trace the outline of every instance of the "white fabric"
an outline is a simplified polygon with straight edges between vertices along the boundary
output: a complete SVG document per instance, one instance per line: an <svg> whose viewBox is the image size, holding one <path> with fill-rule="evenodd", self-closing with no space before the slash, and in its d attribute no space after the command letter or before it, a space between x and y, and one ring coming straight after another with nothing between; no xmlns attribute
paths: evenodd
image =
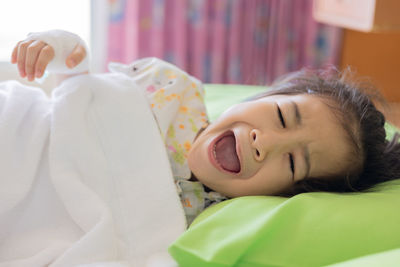
<svg viewBox="0 0 400 267"><path fill-rule="evenodd" d="M87 46L83 40L77 35L73 33L61 30L51 30L49 31L41 32L29 33L26 40L35 40L42 41L53 47L55 54L54 58L50 62L47 67L47 71L55 73L73 74L78 73L84 72L89 70L89 63L90 59L89 50ZM87 55L81 63L71 69L67 67L65 62L67 58L78 44L82 45L85 48Z"/></svg>
<svg viewBox="0 0 400 267"><path fill-rule="evenodd" d="M186 228L183 209L176 191L165 148L155 121L145 96L132 80L122 74L104 74L100 75L81 75L67 80L54 91L51 100L38 89L26 87L16 82L0 82L0 266L53 266L103 266L107 267L122 266L146 266L149 260L153 266L155 261L162 258L158 255L166 255L166 249ZM167 263L172 266L169 258Z"/></svg>
<svg viewBox="0 0 400 267"><path fill-rule="evenodd" d="M125 74L135 81L146 94L157 122L164 141L169 158L170 165L174 176L178 192L185 212L187 223L189 224L208 206L226 199L225 197L216 192L205 192L203 186L200 182L188 181L191 177L191 172L187 160L190 148L196 135L208 119L207 112L204 101L204 90L201 82L184 71L169 63L157 58L143 58L128 64L124 64L115 62L111 62L108 67L110 71Z"/></svg>

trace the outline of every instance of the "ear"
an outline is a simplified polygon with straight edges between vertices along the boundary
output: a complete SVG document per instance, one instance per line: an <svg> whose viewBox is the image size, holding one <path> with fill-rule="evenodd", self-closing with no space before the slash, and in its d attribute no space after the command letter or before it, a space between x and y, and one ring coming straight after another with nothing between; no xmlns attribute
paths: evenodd
<svg viewBox="0 0 400 267"><path fill-rule="evenodd" d="M116 62L110 62L108 65L108 67L109 71L114 73L119 72L119 73L123 72L121 73L126 73L126 71L128 68L129 67L125 64L120 63Z"/></svg>

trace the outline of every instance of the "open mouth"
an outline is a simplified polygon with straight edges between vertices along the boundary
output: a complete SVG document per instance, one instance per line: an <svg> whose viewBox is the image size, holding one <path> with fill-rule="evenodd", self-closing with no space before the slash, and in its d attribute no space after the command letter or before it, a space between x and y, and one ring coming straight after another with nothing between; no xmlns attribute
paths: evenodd
<svg viewBox="0 0 400 267"><path fill-rule="evenodd" d="M213 145L212 150L212 155L217 165L224 170L233 173L239 173L241 169L240 162L236 148L236 139L234 134L232 131L228 131L217 138Z"/></svg>

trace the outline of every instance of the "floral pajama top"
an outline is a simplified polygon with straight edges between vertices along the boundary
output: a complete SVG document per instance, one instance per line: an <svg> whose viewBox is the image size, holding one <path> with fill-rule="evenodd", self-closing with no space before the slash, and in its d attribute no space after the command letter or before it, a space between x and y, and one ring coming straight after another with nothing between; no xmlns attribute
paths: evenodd
<svg viewBox="0 0 400 267"><path fill-rule="evenodd" d="M189 181L191 174L187 161L188 153L195 137L198 132L206 123L208 118L204 102L204 90L200 81L175 66L171 64L156 58L145 58L133 62L129 65L124 65L116 71L123 72L132 77L139 86L145 90L154 115L159 127L160 132L165 143L172 171L177 188L185 213L188 225L190 224L197 215L208 206L226 199L218 193L212 191L207 193L200 182ZM115 71L111 63L109 67L111 71Z"/></svg>

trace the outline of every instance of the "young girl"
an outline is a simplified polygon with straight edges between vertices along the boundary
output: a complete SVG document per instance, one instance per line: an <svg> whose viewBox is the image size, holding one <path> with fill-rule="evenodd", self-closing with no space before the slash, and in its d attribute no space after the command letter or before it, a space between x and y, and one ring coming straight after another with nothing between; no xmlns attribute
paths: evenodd
<svg viewBox="0 0 400 267"><path fill-rule="evenodd" d="M385 118L375 107L371 96L364 92L363 85L351 82L347 74L327 74L304 71L291 74L272 86L269 90L228 109L214 122L208 123L203 102L203 92L199 82L174 66L157 59L143 59L129 65L111 64L109 70L122 72L132 77L148 93L148 98L166 145L170 162L187 219L190 223L208 204L229 198L250 195L274 195L291 196L302 192L321 191L345 192L363 190L380 182L400 178L400 147L397 133L391 141L385 139ZM72 51L58 51L39 34L17 44L12 55L12 63L17 63L21 77L27 77L29 81L42 76L47 66L57 54L66 53L65 64L72 70L86 58L86 48L78 39Z"/></svg>

